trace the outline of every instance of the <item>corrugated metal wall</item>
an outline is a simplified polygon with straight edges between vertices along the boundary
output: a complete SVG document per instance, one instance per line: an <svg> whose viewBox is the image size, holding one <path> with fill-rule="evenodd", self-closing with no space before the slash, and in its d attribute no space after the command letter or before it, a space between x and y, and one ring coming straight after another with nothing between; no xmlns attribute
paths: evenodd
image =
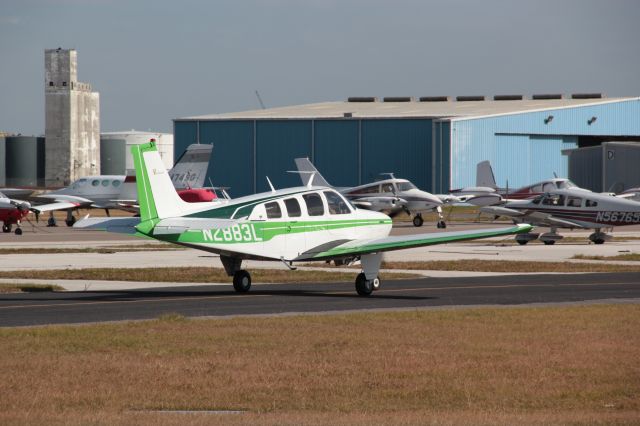
<svg viewBox="0 0 640 426"><path fill-rule="evenodd" d="M209 144L213 143L214 146L208 172L208 176L214 186L223 186L230 187L229 192L232 196L246 195L254 192L254 126L253 121L201 121L199 125L200 143ZM180 144L176 146L176 152L183 152L187 145ZM175 141L177 145L179 139L176 134ZM205 185L210 186L208 178ZM189 133L193 129L188 129Z"/></svg>
<svg viewBox="0 0 640 426"><path fill-rule="evenodd" d="M359 184L360 180L359 139L360 120L315 120L314 125L314 151L312 161L330 184L340 187L345 187Z"/></svg>
<svg viewBox="0 0 640 426"><path fill-rule="evenodd" d="M451 162L450 139L451 125L450 121L436 120L433 123L433 136L432 149L433 155L432 162L428 166L430 169L432 177L432 185L424 188L434 194L444 194L448 192L450 188L450 172Z"/></svg>
<svg viewBox="0 0 640 426"><path fill-rule="evenodd" d="M623 143L610 142L602 144L603 169L603 191L620 192L626 189L640 186L640 143Z"/></svg>
<svg viewBox="0 0 640 426"><path fill-rule="evenodd" d="M560 155L562 150L577 147L578 136L619 136L640 135L640 102L635 100L602 104L497 116L492 116L474 119L452 119L452 140L451 147L453 160L451 170L453 188L475 185L475 173L477 161L491 160L498 185L503 185L509 178L509 186L514 188L552 177L554 172L561 176L568 176L568 167L567 158Z"/></svg>
<svg viewBox="0 0 640 426"><path fill-rule="evenodd" d="M599 146L585 148L575 149L568 151L568 176L577 186L597 192L603 192L602 177L603 172L602 167L602 147Z"/></svg>
<svg viewBox="0 0 640 426"><path fill-rule="evenodd" d="M363 184L381 178L380 173L393 172L396 177L408 179L421 188L430 188L432 177L428 166L432 161L432 151L431 142L432 134L432 120L420 119L405 119L399 120L386 119L382 120L362 120L361 149L362 160L361 173L361 180Z"/></svg>

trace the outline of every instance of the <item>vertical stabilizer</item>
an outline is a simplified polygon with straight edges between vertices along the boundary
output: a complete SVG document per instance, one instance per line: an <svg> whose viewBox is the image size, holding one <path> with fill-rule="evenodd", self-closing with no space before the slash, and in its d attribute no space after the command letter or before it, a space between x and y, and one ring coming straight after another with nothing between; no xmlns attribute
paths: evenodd
<svg viewBox="0 0 640 426"><path fill-rule="evenodd" d="M195 188L200 188L204 187L206 177L212 152L213 145L203 144L190 144L177 161L169 173L171 179L176 189Z"/></svg>
<svg viewBox="0 0 640 426"><path fill-rule="evenodd" d="M295 160L296 166L301 178L303 186L318 186L331 187L331 186L324 178L315 167L308 158L296 158ZM313 179L310 185L310 180Z"/></svg>
<svg viewBox="0 0 640 426"><path fill-rule="evenodd" d="M477 164L476 187L487 187L497 189L495 178L490 162L487 160L480 162Z"/></svg>
<svg viewBox="0 0 640 426"><path fill-rule="evenodd" d="M172 183L168 173L158 152L155 143L151 142L147 144L135 145L131 147L136 173L136 180L141 221L143 222L148 220L182 216L184 211L188 209L188 204L179 197Z"/></svg>

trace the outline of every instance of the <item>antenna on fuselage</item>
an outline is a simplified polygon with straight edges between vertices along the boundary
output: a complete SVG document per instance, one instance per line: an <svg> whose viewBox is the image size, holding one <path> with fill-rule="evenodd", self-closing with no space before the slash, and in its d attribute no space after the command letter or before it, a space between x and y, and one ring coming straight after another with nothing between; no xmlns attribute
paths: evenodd
<svg viewBox="0 0 640 426"><path fill-rule="evenodd" d="M266 179L271 189L271 191L275 193L276 191L270 180L268 176L266 176Z"/></svg>

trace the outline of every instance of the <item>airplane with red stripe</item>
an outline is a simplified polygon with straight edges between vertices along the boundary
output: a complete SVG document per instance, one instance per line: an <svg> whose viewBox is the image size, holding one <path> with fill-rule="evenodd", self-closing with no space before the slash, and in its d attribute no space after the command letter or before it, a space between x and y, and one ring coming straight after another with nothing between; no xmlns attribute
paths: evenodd
<svg viewBox="0 0 640 426"><path fill-rule="evenodd" d="M532 225L550 227L550 232L542 234L530 233L516 235L516 241L522 245L539 238L544 244L551 245L564 237L557 233L557 228L576 229L592 229L596 231L589 236L589 240L596 244L602 244L612 237L601 230L620 226L640 224L640 203L608 195L595 193L579 188L572 188L549 191L530 199L509 201L500 206L487 206L480 208L481 212L497 216L509 217L515 223L528 223Z"/></svg>

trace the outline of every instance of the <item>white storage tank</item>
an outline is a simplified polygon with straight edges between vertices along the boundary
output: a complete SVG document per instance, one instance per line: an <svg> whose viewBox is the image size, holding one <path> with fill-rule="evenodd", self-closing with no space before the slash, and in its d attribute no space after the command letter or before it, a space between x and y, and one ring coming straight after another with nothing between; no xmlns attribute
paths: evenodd
<svg viewBox="0 0 640 426"><path fill-rule="evenodd" d="M110 172L107 174L128 174L133 173L134 165L130 150L132 145L137 145L147 143L154 138L161 157L167 169L170 169L173 165L174 151L174 141L173 134L148 131L141 131L131 130L129 131L105 132L100 135L101 154L104 153L104 156L101 155L101 173L106 175L105 171ZM120 152L124 149L124 153Z"/></svg>

